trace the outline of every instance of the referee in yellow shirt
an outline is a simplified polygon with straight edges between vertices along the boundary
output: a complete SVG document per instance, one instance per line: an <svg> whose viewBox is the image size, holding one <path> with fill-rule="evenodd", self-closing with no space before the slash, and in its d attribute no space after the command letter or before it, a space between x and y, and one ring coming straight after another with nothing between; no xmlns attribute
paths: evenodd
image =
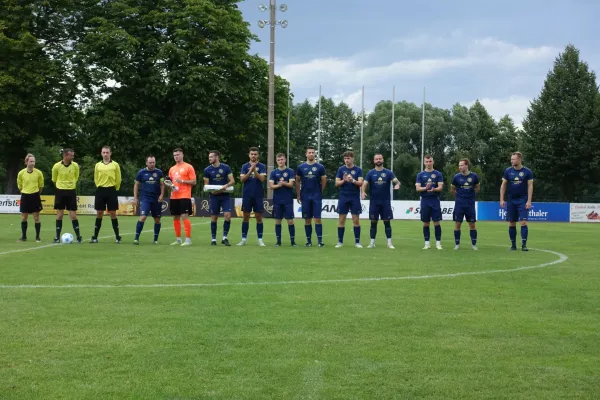
<svg viewBox="0 0 600 400"><path fill-rule="evenodd" d="M95 209L97 213L94 234L90 243L98 243L98 235L101 228L103 216L107 209L111 220L116 239L116 243L119 244L121 240L116 212L119 206L117 193L121 184L121 170L119 164L111 159L111 148L108 146L104 146L101 151L103 160L96 164L94 174L94 180L97 188L95 198Z"/></svg>
<svg viewBox="0 0 600 400"><path fill-rule="evenodd" d="M74 157L74 149L67 148L62 150L63 160L56 163L52 169L52 180L56 186L56 190L54 208L57 212L56 223L56 234L54 239L54 243L60 243L64 210L68 210L72 224L78 243L82 244L82 238L80 233L79 224L77 217L77 200L76 187L80 173L79 165L73 161Z"/></svg>
<svg viewBox="0 0 600 400"><path fill-rule="evenodd" d="M42 172L35 168L35 157L31 154L27 154L25 161L26 167L18 173L17 180L17 186L21 193L20 209L21 215L21 225L22 235L18 242L25 242L27 239L28 215L32 213L35 222L36 242L41 242L40 235L41 225L39 216L42 209L41 199L40 195L44 185L44 180Z"/></svg>

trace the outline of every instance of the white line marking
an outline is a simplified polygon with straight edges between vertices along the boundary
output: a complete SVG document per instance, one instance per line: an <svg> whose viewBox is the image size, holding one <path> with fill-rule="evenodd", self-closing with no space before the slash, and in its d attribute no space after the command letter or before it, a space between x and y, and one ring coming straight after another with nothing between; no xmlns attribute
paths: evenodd
<svg viewBox="0 0 600 400"><path fill-rule="evenodd" d="M2 252L0 252L0 256L14 253L30 251L41 250L40 249L52 247L64 245L63 243L52 243L50 244L33 247L23 249L19 249ZM121 234L121 236L130 235L134 235L136 232L126 232ZM99 237L98 239L114 238L114 234L112 235ZM205 225L211 222L204 222L192 224L192 226L201 225ZM153 230L143 230L142 233L147 232L153 232Z"/></svg>
<svg viewBox="0 0 600 400"><path fill-rule="evenodd" d="M250 282L197 283L181 284L127 284L121 285L99 284L45 285L0 285L0 289L67 289L90 288L173 288L196 287L217 287L279 285L314 284L329 283L375 282L380 281L392 281L443 278L450 278L462 276L479 275L512 272L534 269L538 269L562 263L568 260L568 256L558 252L542 249L531 249L532 250L553 254L559 257L557 260L533 266L527 266L510 269L500 269L481 271L459 272L455 273L413 276L387 277L372 277L343 279L321 280L274 281Z"/></svg>

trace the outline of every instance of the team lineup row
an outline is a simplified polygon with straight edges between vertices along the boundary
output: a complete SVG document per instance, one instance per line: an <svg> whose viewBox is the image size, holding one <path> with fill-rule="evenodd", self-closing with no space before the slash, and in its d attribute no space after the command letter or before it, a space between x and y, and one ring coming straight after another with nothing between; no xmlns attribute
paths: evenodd
<svg viewBox="0 0 600 400"><path fill-rule="evenodd" d="M259 161L259 150L255 147L249 148L249 162L242 166L240 179L243 184L242 207L243 214L241 247L247 243L251 212L255 214L258 245L264 247L262 214L265 180L273 191L273 213L275 220L276 247L282 245L282 220L287 221L291 246L296 247L293 202L294 188L297 200L302 206L302 217L305 221L306 248L312 246L313 218L318 247L324 246L321 216L322 196L327 180L324 166L316 161L315 147L306 148L306 161L294 169L288 168L286 156L282 153L276 155L277 166L267 178L267 167ZM375 167L363 176L363 170L354 164L354 152L348 151L343 154L344 163L336 173L335 184L339 191L338 210L338 249L344 245L346 217L351 213L354 236L354 246L360 249L362 199L369 198L370 240L369 248L374 248L379 218L383 221L388 247L394 249L392 242L392 190L400 189L400 182L392 171L383 167L384 155L376 154L373 160ZM174 164L166 175L159 169L153 156L146 157L146 166L137 173L133 190L134 200L139 206L140 214L133 243L138 244L147 216L154 218L154 244L158 243L161 226L161 204L167 187L171 188L170 207L176 239L171 245L190 246L192 228L189 216L192 211L192 189L197 183L195 168L184 161L183 150L178 148L173 151ZM521 224L521 248L527 252L528 227L527 220L533 193L533 172L522 165L522 153L516 152L511 155L511 166L504 171L500 194L501 207L506 207L511 250L516 250L517 222ZM211 246L217 246L217 224L220 214L224 216L222 244L230 246L228 238L231 219L230 192L235 184L235 178L229 166L220 161L221 154L215 150L209 152L209 166L203 170L204 190L210 192L209 205L211 216ZM96 222L90 243L97 243L105 211L110 215L116 243L121 243L117 216L118 202L117 191L122 183L120 165L112 159L110 146L104 146L101 151L102 159L94 168ZM434 158L428 155L424 159L424 170L417 175L415 187L421 198L420 214L423 225L424 249L430 249L430 223L433 222L437 250L442 250L441 208L440 195L444 188L444 178L441 172L433 168ZM68 211L78 243L82 242L77 215L76 185L79 178L79 168L72 149L63 149L63 159L52 167L52 181L56 187L54 208L57 212L55 242L60 242L64 210ZM477 238L475 200L480 188L479 176L471 171L469 159L460 159L459 171L452 179L450 189L456 198L453 218L455 222L455 250L459 250L462 220L468 221L472 248L476 250ZM39 214L42 208L40 195L44 182L43 173L35 168L35 157L29 153L25 159L26 167L18 173L17 183L22 196L20 205L22 235L18 242L27 241L28 214L33 214L37 241L41 241ZM186 240L182 239L182 224Z"/></svg>

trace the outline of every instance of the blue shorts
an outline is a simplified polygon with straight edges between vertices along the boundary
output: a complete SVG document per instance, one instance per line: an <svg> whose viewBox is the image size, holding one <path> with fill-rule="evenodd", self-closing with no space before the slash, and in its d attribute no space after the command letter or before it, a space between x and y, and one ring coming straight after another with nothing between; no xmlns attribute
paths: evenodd
<svg viewBox="0 0 600 400"><path fill-rule="evenodd" d="M442 220L441 205L440 200L431 200L425 201L421 200L421 205L420 209L421 221L427 223L431 221L437 222Z"/></svg>
<svg viewBox="0 0 600 400"><path fill-rule="evenodd" d="M461 205L455 203L455 206L453 216L453 220L456 222L463 222L463 219L470 223L476 223L476 214L475 205Z"/></svg>
<svg viewBox="0 0 600 400"><path fill-rule="evenodd" d="M382 203L375 203L371 200L369 208L369 219L372 221L378 221L380 217L385 221L393 219L393 211L390 202Z"/></svg>
<svg viewBox="0 0 600 400"><path fill-rule="evenodd" d="M162 210L162 203L157 201L141 200L140 203L140 216L147 216L152 215L153 218L160 218Z"/></svg>
<svg viewBox="0 0 600 400"><path fill-rule="evenodd" d="M251 197L243 197L241 210L244 212L248 212L249 213L253 212L258 213L262 213L264 210L263 198Z"/></svg>
<svg viewBox="0 0 600 400"><path fill-rule="evenodd" d="M230 196L226 195L219 196L210 196L209 201L209 210L212 215L220 215L221 211L224 213L231 212L231 200Z"/></svg>
<svg viewBox="0 0 600 400"><path fill-rule="evenodd" d="M506 218L508 222L527 221L528 219L528 215L529 211L525 207L527 201L516 201L508 200L506 208Z"/></svg>
<svg viewBox="0 0 600 400"><path fill-rule="evenodd" d="M287 220L294 219L294 204L295 203L292 202L285 204L274 204L273 209L273 214L275 219L277 220L281 220L285 218Z"/></svg>
<svg viewBox="0 0 600 400"><path fill-rule="evenodd" d="M322 212L322 199L307 199L301 198L302 218L307 219L315 218L320 219Z"/></svg>
<svg viewBox="0 0 600 400"><path fill-rule="evenodd" d="M352 199L348 198L340 198L338 201L338 214L343 215L347 215L349 211L353 215L360 215L362 212L362 205L360 200L361 199L357 197Z"/></svg>

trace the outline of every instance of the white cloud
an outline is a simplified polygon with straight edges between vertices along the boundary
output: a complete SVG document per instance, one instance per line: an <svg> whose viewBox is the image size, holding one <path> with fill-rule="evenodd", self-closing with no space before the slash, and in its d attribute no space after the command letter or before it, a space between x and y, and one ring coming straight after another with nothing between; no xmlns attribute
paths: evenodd
<svg viewBox="0 0 600 400"><path fill-rule="evenodd" d="M354 54L344 58L317 58L306 62L285 64L278 69L278 73L292 83L293 88L314 88L316 82L345 86L370 85L396 78L414 78L434 75L446 70L476 67L497 68L516 68L532 63L551 60L560 50L550 46L530 47L522 47L493 38L467 39L457 32L445 37L433 37L425 35L394 40L392 44L402 48L391 50L380 49L381 58L387 58L394 54L402 54L404 49L421 49L429 51L436 48L455 49L452 56L444 57L428 57L409 59L397 59L382 65L373 65L378 57L373 57L372 50L367 57L364 53Z"/></svg>
<svg viewBox="0 0 600 400"><path fill-rule="evenodd" d="M527 97L514 95L504 98L483 98L479 99L480 103L485 107L489 114L497 120L499 120L507 114L512 118L518 127L522 127L522 122L526 115L528 107L533 99ZM469 107L475 103L475 99L473 101L462 103L464 105Z"/></svg>
<svg viewBox="0 0 600 400"><path fill-rule="evenodd" d="M326 95L322 93L324 97L332 99L334 103L338 104L342 102L348 105L352 109L358 112L360 112L362 108L362 88L353 92L349 93L342 91L343 92L338 92L331 96ZM306 99L312 104L317 105L319 96L317 91L317 95L313 96L310 96ZM372 110L368 109L365 103L365 113L368 113Z"/></svg>

